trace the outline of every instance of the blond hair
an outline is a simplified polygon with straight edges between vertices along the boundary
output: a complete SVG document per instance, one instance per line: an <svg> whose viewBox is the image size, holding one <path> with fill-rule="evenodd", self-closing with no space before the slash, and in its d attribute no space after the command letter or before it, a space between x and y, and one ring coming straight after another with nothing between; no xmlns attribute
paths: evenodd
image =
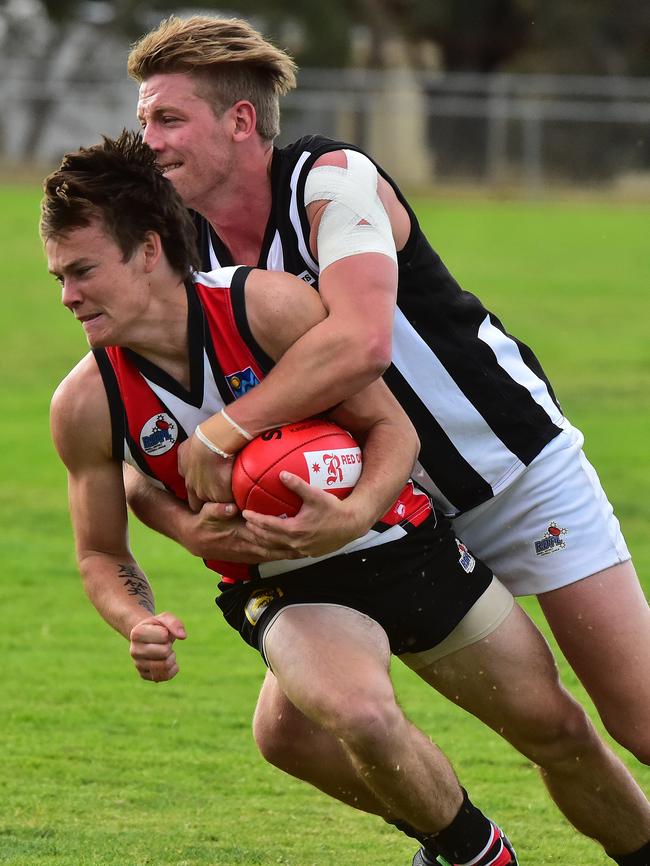
<svg viewBox="0 0 650 866"><path fill-rule="evenodd" d="M202 16L194 16L185 19L171 16L135 43L128 57L128 74L139 83L156 74L191 73L197 80L197 94L208 101L218 117L238 100L245 99L255 106L257 117L257 131L263 139L272 141L279 134L279 98L296 86L296 65L289 55L269 42L245 20Z"/></svg>

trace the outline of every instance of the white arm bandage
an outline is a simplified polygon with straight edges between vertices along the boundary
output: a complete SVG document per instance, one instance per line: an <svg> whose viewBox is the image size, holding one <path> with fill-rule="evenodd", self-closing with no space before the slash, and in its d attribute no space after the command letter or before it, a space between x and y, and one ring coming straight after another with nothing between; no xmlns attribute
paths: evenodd
<svg viewBox="0 0 650 866"><path fill-rule="evenodd" d="M378 171L369 159L356 151L344 150L347 161L347 168L332 166L320 166L312 169L308 174L305 185L305 205L317 200L329 200L322 216L317 233L318 257L321 272L330 264L348 256L371 252L384 254L397 261L396 249L389 218L377 192Z"/></svg>

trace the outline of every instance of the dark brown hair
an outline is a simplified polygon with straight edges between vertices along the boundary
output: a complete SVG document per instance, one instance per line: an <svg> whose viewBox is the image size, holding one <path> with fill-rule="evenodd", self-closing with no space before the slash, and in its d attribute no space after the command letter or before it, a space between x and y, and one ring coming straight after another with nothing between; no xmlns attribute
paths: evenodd
<svg viewBox="0 0 650 866"><path fill-rule="evenodd" d="M163 250L172 269L184 278L198 266L199 259L195 226L191 217L171 183L165 178L156 164L154 152L143 142L140 134L124 130L116 140L103 136L103 142L65 155L59 169L44 180L44 195L41 205L40 231L43 242L53 237L65 235L74 229L86 226L99 219L121 250L126 262L150 230L160 235Z"/></svg>

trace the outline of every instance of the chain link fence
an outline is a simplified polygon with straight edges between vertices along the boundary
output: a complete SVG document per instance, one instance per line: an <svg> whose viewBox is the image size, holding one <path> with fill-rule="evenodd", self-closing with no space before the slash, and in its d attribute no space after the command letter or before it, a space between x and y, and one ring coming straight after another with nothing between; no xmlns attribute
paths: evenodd
<svg viewBox="0 0 650 866"><path fill-rule="evenodd" d="M465 183L538 195L554 185L603 188L650 200L650 78L531 75L419 74L405 69L384 71L302 69L298 89L284 98L282 142L310 132L319 132L354 143L368 150L402 184L410 188ZM126 48L108 37L93 46L79 38L76 56L74 44L42 64L42 78L34 74L35 64L4 64L0 88L3 110L0 117L0 159L11 166L25 161L53 165L64 151L96 141L100 133L115 134L124 127L134 127L137 86L124 75Z"/></svg>

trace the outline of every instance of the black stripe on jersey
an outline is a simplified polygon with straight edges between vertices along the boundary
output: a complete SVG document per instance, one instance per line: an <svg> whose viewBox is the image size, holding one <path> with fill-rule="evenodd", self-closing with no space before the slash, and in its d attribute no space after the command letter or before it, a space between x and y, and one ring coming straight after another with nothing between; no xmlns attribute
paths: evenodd
<svg viewBox="0 0 650 866"><path fill-rule="evenodd" d="M200 258L202 272L208 272L214 269L210 256L210 224L197 211L190 211L193 218L197 234L197 240Z"/></svg>
<svg viewBox="0 0 650 866"><path fill-rule="evenodd" d="M225 406L230 403L235 399L233 393L227 385L226 376L219 363L211 338L208 325L206 321L205 325L206 333L206 343L205 347L206 353L219 394Z"/></svg>
<svg viewBox="0 0 650 866"><path fill-rule="evenodd" d="M493 497L493 491L490 485L462 456L420 398L392 363L383 376L386 383L409 416L421 439L421 450L418 458L425 471L432 477L443 495L461 512Z"/></svg>
<svg viewBox="0 0 650 866"><path fill-rule="evenodd" d="M499 365L492 348L478 336L479 319L489 314L469 292L463 295L467 300L466 320L460 323L457 317L456 328L462 335L462 343L449 339L449 335L439 329L440 322L418 316L415 306L411 306L411 316L419 320L419 334L431 348L461 391L479 413L496 437L526 466L536 457L544 446L561 431L553 422L545 409L536 402L528 389L511 377L507 370ZM508 334L497 317L489 313L490 323L515 343L528 367L546 384L552 396L551 387L539 363L530 350L516 339ZM407 306L398 296L398 305L404 313ZM462 344L462 356L458 351ZM455 501L453 494L449 499Z"/></svg>
<svg viewBox="0 0 650 866"><path fill-rule="evenodd" d="M466 358L471 359L471 364L465 364L457 355L457 345L448 346L443 340L428 341L430 346L435 346L436 354L463 393L479 412L495 435L524 465L528 465L544 446L561 431L551 420L546 410L536 402L528 389L511 377L507 371L498 365L493 349L478 337L476 328L469 326L463 340L463 351ZM550 387L540 365L527 364L547 385L551 394ZM499 320L490 313L490 322L499 330L506 333ZM519 348L523 357L523 344L507 335ZM498 399L485 399L488 394L498 394ZM423 327L419 332L426 339L426 331ZM516 412L508 410L516 406Z"/></svg>
<svg viewBox="0 0 650 866"><path fill-rule="evenodd" d="M276 225L277 213L272 206L268 216L257 262L257 267L261 269L266 269L270 249L276 234ZM272 155L270 179L272 198L274 202L281 184L284 180L278 158L276 158L278 152L275 148Z"/></svg>
<svg viewBox="0 0 650 866"><path fill-rule="evenodd" d="M112 455L113 459L120 463L124 460L124 443L126 424L124 409L120 394L119 387L116 375L105 349L93 349L93 354L102 378L106 393L109 407L111 423Z"/></svg>
<svg viewBox="0 0 650 866"><path fill-rule="evenodd" d="M264 373L268 373L274 365L274 361L264 352L255 339L250 328L246 310L245 291L245 284L248 277L253 268L242 265L234 274L230 288L232 306L236 325L242 337Z"/></svg>

